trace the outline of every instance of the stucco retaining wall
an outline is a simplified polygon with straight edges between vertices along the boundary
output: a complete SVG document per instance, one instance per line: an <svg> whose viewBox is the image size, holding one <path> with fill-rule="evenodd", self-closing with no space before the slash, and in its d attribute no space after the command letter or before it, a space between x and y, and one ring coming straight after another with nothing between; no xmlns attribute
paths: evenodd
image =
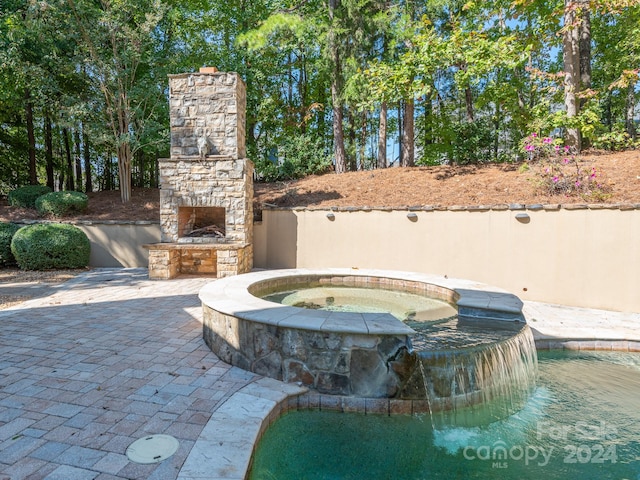
<svg viewBox="0 0 640 480"><path fill-rule="evenodd" d="M640 312L640 209L635 205L615 205L604 208L596 205L562 206L554 205L505 205L481 207L420 208L403 210L379 209L276 209L263 211L263 222L256 224L254 266L261 268L311 268L336 267L405 270L468 279L497 286L517 295L522 299L590 308Z"/></svg>
<svg viewBox="0 0 640 480"><path fill-rule="evenodd" d="M87 223L75 224L86 233L91 243L90 265L96 267L146 267L148 263L148 251L142 245L160 242L160 224L142 222L122 223Z"/></svg>

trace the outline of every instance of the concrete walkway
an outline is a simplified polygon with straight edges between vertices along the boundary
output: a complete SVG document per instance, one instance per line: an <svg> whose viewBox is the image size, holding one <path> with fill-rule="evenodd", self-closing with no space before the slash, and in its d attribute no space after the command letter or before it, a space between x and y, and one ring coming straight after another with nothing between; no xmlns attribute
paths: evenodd
<svg viewBox="0 0 640 480"><path fill-rule="evenodd" d="M523 312L528 322L533 331L538 349L554 349L561 348L575 350L610 350L640 352L640 313L622 312L616 312L548 304L537 302L524 302Z"/></svg>
<svg viewBox="0 0 640 480"><path fill-rule="evenodd" d="M101 269L87 272L55 289L52 293L0 311L0 480L47 480L121 479L192 480L198 478L242 478L261 417L296 389L222 363L202 341L201 308L197 294L201 287L212 279L185 277L167 281L149 281L146 269ZM628 341L629 346L640 340L640 314L622 314L527 303L527 314L533 318L531 324L539 339L576 338L583 340L603 338ZM180 440L177 453L160 463L146 465L131 462L124 453L131 443L150 434L168 434ZM227 457L219 468L230 473L226 476L211 471L206 463L212 456ZM229 431L217 431L215 417L231 420ZM236 456L211 453L210 447L226 445ZM239 443L229 442L229 435L235 435Z"/></svg>

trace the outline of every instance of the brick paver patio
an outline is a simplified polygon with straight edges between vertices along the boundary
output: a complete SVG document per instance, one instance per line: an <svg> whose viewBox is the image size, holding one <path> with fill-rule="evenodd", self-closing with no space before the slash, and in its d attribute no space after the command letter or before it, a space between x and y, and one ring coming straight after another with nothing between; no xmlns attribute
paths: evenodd
<svg viewBox="0 0 640 480"><path fill-rule="evenodd" d="M259 377L221 362L202 341L201 306L196 293L210 279L183 277L168 281L149 281L146 269L99 269L85 273L66 283L54 293L0 312L0 480L22 480L147 479L174 480L196 440L215 409L234 393ZM145 435L161 433L175 436L181 444L175 455L158 464L144 465L130 462L125 454L127 446Z"/></svg>

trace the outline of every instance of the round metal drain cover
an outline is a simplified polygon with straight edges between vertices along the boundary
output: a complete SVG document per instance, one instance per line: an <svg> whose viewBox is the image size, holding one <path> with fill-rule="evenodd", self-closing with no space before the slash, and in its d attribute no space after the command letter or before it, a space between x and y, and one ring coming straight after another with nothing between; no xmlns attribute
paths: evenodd
<svg viewBox="0 0 640 480"><path fill-rule="evenodd" d="M141 464L148 464L160 462L170 457L176 452L179 446L178 440L172 436L160 434L146 436L134 442L127 448L126 454L130 461Z"/></svg>

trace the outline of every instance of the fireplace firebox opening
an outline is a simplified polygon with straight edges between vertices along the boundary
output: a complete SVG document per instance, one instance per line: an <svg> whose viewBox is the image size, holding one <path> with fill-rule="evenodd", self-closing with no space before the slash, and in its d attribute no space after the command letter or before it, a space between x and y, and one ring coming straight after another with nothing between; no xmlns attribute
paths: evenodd
<svg viewBox="0 0 640 480"><path fill-rule="evenodd" d="M213 241L219 241L224 239L226 235L225 228L225 208L221 207L178 207L178 227L179 237L184 238L209 238Z"/></svg>

